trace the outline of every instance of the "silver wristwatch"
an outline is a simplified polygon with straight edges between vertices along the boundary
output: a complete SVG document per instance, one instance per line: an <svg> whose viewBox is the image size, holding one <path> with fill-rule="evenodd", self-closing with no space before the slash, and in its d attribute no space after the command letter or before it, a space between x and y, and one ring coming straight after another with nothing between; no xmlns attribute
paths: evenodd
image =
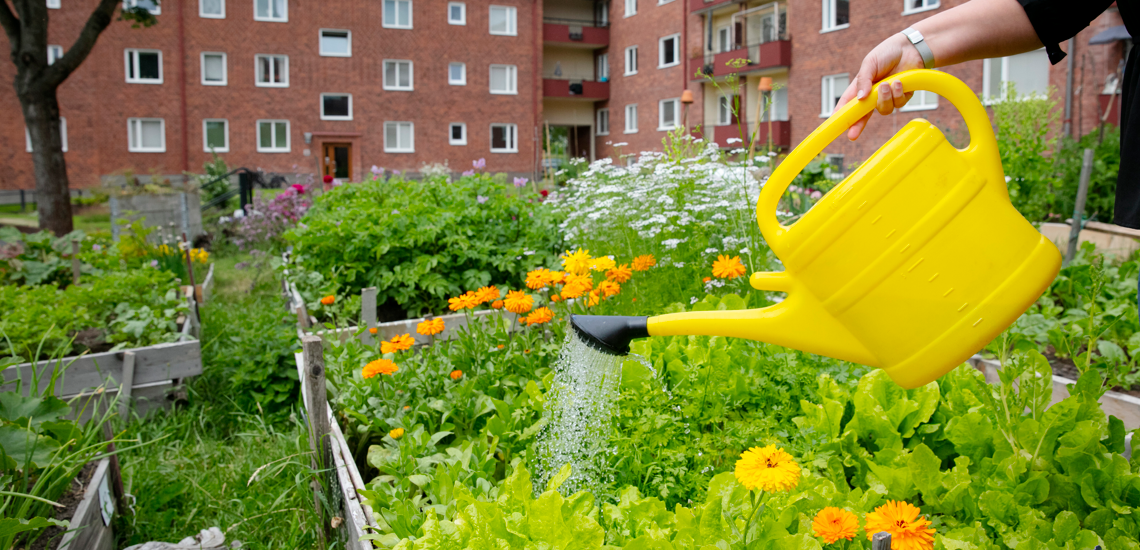
<svg viewBox="0 0 1140 550"><path fill-rule="evenodd" d="M911 27L909 27L900 32L916 47L922 58L925 69L931 69L935 68L935 62L934 55L930 47L925 43L923 35L917 30Z"/></svg>

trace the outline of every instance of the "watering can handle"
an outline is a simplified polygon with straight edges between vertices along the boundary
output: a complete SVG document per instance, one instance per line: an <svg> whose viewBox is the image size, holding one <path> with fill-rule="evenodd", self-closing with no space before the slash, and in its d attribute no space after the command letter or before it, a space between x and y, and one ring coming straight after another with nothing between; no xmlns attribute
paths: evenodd
<svg viewBox="0 0 1140 550"><path fill-rule="evenodd" d="M869 96L861 100L853 99L835 111L830 117L795 148L772 174L760 192L757 205L757 218L761 232L772 249L779 255L782 251L782 238L788 229L780 224L775 215L780 198L796 176L829 144L846 131L858 120L873 110L877 102L877 86L873 86ZM968 146L961 150L963 154L975 157L978 162L993 162L979 152L997 150L996 142L989 118L984 108L973 91L962 81L946 73L932 70L918 69L903 72L884 80L897 80L901 82L906 93L922 90L932 91L948 99L960 112L966 123L971 140Z"/></svg>

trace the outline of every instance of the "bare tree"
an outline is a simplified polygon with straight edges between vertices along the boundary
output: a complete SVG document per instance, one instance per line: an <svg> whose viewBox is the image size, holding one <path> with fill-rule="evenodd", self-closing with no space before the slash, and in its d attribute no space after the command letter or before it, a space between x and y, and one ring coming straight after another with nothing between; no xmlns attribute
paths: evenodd
<svg viewBox="0 0 1140 550"><path fill-rule="evenodd" d="M14 85L33 147L33 158L39 226L61 236L72 231L73 227L67 170L63 153L60 129L60 115L57 93L59 85L71 75L89 55L100 35L110 24L116 8L123 4L123 0L102 0L88 18L78 37L62 57L49 64L47 46L49 12L46 0L0 0L0 24L6 33L11 49L11 60L17 69ZM135 27L153 25L156 20L144 6L122 7L121 19L133 21ZM144 1L131 3L157 5L159 0Z"/></svg>

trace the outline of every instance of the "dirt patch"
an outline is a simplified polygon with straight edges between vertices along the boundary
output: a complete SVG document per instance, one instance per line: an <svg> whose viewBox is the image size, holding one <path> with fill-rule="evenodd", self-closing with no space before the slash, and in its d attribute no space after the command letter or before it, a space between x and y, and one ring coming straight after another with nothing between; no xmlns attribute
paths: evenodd
<svg viewBox="0 0 1140 550"><path fill-rule="evenodd" d="M56 508L54 518L65 522L70 520L74 515L85 494L88 485L95 474L97 463L92 462L85 465L77 477L73 480L68 489L56 502L63 505L63 508ZM46 529L31 545L27 546L27 550L46 550L56 548L66 530L65 528L52 526Z"/></svg>
<svg viewBox="0 0 1140 550"><path fill-rule="evenodd" d="M1054 375L1069 379L1075 381L1079 379L1080 375L1079 370L1070 358L1063 358L1056 356L1054 351L1050 348L1044 355L1048 360L1052 368ZM1140 397L1140 388L1134 387L1127 389L1119 387L1110 388L1115 392L1124 394L1136 397Z"/></svg>

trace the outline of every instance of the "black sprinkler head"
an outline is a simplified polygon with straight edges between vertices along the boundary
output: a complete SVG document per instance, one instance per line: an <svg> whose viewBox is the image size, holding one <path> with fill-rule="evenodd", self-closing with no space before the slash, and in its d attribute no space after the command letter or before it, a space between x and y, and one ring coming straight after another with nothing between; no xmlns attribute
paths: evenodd
<svg viewBox="0 0 1140 550"><path fill-rule="evenodd" d="M642 316L613 316L571 315L571 325L582 339L593 348L609 354L623 356L630 352L629 344L634 339L648 337L647 322L648 317Z"/></svg>

